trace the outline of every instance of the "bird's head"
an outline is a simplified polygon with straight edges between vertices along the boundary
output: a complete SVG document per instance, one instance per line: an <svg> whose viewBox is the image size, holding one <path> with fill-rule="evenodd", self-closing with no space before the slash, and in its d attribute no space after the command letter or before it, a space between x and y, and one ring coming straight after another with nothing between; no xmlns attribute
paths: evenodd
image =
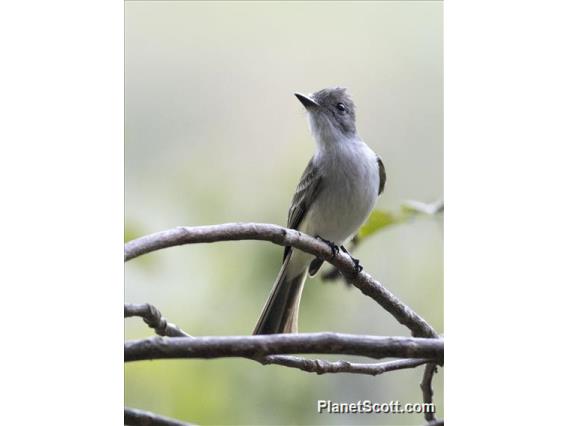
<svg viewBox="0 0 568 426"><path fill-rule="evenodd" d="M350 96L345 88L335 87L337 88L326 88L309 95L304 95L300 93L295 93L295 95L304 106L308 113L310 128L316 140L324 142L335 141L346 138L350 139L357 136L355 121L355 106Z"/></svg>

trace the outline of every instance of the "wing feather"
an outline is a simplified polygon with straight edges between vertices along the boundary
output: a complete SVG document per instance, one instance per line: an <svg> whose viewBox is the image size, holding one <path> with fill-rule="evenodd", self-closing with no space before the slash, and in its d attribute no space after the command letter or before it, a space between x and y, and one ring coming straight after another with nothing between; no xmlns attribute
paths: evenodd
<svg viewBox="0 0 568 426"><path fill-rule="evenodd" d="M384 165L380 157L378 155L377 158L379 174L379 186L378 195L380 195L384 190L385 185L386 181L386 173Z"/></svg>
<svg viewBox="0 0 568 426"><path fill-rule="evenodd" d="M287 227L291 229L298 229L306 214L321 190L322 185L322 176L319 170L314 164L314 158L312 157L302 175L293 197L291 205L289 209ZM291 247L285 247L284 258L285 258Z"/></svg>

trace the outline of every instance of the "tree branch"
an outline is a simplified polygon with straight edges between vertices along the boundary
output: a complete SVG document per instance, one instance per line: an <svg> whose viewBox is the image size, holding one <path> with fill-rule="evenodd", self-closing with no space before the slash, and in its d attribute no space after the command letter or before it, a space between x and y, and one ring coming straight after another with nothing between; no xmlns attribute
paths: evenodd
<svg viewBox="0 0 568 426"><path fill-rule="evenodd" d="M241 357L257 359L267 355L281 354L310 353L341 354L365 356L378 359L389 357L406 358L426 358L435 359L437 363L443 364L444 339L422 338L365 336L334 333L327 333L279 334L247 336L176 338L153 337L141 340L127 341L125 345L125 361L134 361L156 359Z"/></svg>
<svg viewBox="0 0 568 426"><path fill-rule="evenodd" d="M302 357L282 355L267 355L269 356L253 359L264 365L277 365L284 366L318 374L318 375L330 373L346 373L363 374L375 376L386 372L417 367L433 360L426 359L405 359L379 363L354 363L342 360L333 362L319 359L307 359ZM146 303L137 305L133 304L125 304L125 317L130 317L137 316L143 318L145 323L155 330L158 335L173 337L193 337L166 320L155 306Z"/></svg>
<svg viewBox="0 0 568 426"><path fill-rule="evenodd" d="M432 383L433 377L437 370L436 364L430 362L425 368L422 381L420 385L423 395L423 399L424 403L433 403L433 394ZM433 412L425 412L425 418L428 422L435 421L435 416Z"/></svg>
<svg viewBox="0 0 568 426"><path fill-rule="evenodd" d="M334 255L327 244L301 232L270 224L246 223L229 223L218 225L191 227L180 227L148 235L131 241L125 244L125 262L145 254L164 248L188 244L243 240L256 240L269 241L282 246L290 246L324 259L341 271L347 281L355 286L364 294L372 298L399 321L403 325L410 329L414 337L437 337L436 332L425 320L403 303L381 284L364 271L357 273L349 256L341 252Z"/></svg>
<svg viewBox="0 0 568 426"><path fill-rule="evenodd" d="M166 318L164 318L156 307L147 303L145 304L124 304L124 318L136 316L143 318L144 322L160 336L177 337L192 337L174 324L167 322Z"/></svg>
<svg viewBox="0 0 568 426"><path fill-rule="evenodd" d="M437 357L421 356L391 355L409 358L436 358L438 364L443 365L443 341L429 324L415 312L404 304L381 284L364 271L357 273L349 257L341 252L335 255L325 243L301 232L270 224L242 223L230 223L218 225L195 227L180 227L145 236L129 242L125 246L125 262L141 255L164 248L187 244L243 240L257 240L268 241L283 246L290 246L323 259L339 270L347 282L354 285L364 294L372 298L399 321L398 322L410 329L413 336L434 338L442 343L441 355ZM154 339L147 339L142 341L126 342L126 361L130 353L152 356L153 352L161 357L167 357L161 352L168 352L168 357L172 357L172 351L183 349L183 345L167 350L167 346ZM436 363L429 363L425 369L421 386L425 402L432 402L433 394L431 383L436 369ZM291 366L295 364L317 370L317 363L326 361L296 359L282 355L273 359L274 363ZM239 354L218 356L242 356L259 360L262 354L307 352L303 350L292 351L293 345L285 350L291 351L275 350L251 355ZM314 353L340 353L353 354L344 347L345 352L328 352L312 348ZM330 370L340 368L338 363L328 363ZM191 349L182 357L197 357ZM433 414L427 413L425 417L429 421L436 419ZM247 336L248 340L264 336ZM224 339L222 338L198 338L202 339ZM400 362L413 360L397 360ZM262 346L263 351L268 349ZM333 334L323 333L329 336ZM202 346L200 350L206 350Z"/></svg>
<svg viewBox="0 0 568 426"><path fill-rule="evenodd" d="M262 365L272 365L272 364L294 368L319 375L330 373L349 373L362 374L376 376L388 372L397 370L414 368L432 361L433 360L420 358L414 359L405 359L390 361L379 363L353 363L342 360L333 362L319 359L308 359L294 356L270 355L258 360Z"/></svg>
<svg viewBox="0 0 568 426"><path fill-rule="evenodd" d="M125 407L124 410L124 424L131 426L192 426L192 424L184 422L142 410Z"/></svg>

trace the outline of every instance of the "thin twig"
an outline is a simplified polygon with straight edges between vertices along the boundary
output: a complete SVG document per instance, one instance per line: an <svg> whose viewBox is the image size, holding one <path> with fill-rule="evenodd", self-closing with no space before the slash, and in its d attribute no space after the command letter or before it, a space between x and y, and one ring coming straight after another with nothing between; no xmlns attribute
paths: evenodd
<svg viewBox="0 0 568 426"><path fill-rule="evenodd" d="M258 360L262 365L277 365L295 368L308 372L320 375L330 373L352 373L376 376L391 371L414 368L432 361L428 359L405 359L390 361L379 363L354 363L342 360L338 361L329 361L318 359L308 359L294 356L274 355L270 355Z"/></svg>
<svg viewBox="0 0 568 426"><path fill-rule="evenodd" d="M432 383L433 377L437 370L436 364L432 363L428 363L425 368L422 381L420 385L422 390L423 398L424 403L433 403L433 394ZM435 417L434 412L430 412L426 411L425 414L425 419L430 422L436 420Z"/></svg>
<svg viewBox="0 0 568 426"><path fill-rule="evenodd" d="M166 318L162 316L159 310L151 304L146 303L144 304L124 304L124 318L136 316L143 318L144 322L160 336L177 337L192 337L174 324L167 322Z"/></svg>
<svg viewBox="0 0 568 426"><path fill-rule="evenodd" d="M257 359L266 355L309 353L357 355L380 359L389 357L400 358L430 358L443 365L444 339L399 337L386 337L328 333L279 334L247 336L199 337L166 338L157 336L144 339L125 342L125 361L134 361L156 359L241 357Z"/></svg>
<svg viewBox="0 0 568 426"><path fill-rule="evenodd" d="M125 261L160 249L187 244L243 240L258 240L269 241L282 246L290 246L319 257L330 263L339 269L347 281L355 286L364 294L372 298L398 320L402 324L409 328L415 337L437 337L436 332L425 320L402 302L381 284L364 271L357 272L350 257L344 253L334 254L327 244L308 235L297 231L271 224L247 223L228 223L228 224L194 227L179 227L138 238L125 244Z"/></svg>
<svg viewBox="0 0 568 426"><path fill-rule="evenodd" d="M181 421L156 414L151 412L125 407L124 410L124 424L131 426L192 426L192 424Z"/></svg>

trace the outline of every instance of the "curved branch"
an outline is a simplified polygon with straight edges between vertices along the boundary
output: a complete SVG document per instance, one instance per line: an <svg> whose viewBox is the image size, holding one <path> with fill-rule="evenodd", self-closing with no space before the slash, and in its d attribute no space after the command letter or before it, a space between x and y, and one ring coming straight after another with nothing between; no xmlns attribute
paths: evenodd
<svg viewBox="0 0 568 426"><path fill-rule="evenodd" d="M403 325L410 329L414 337L437 337L435 330L422 318L415 312L405 305L381 284L364 271L357 273L349 256L341 252L335 255L326 243L298 231L270 224L248 223L229 223L218 225L191 227L180 227L148 235L131 241L125 244L125 261L133 259L144 254L165 248L187 244L220 242L219 241L254 240L268 241L283 246L290 246L324 259L341 271L347 281L355 286L364 294L372 298L399 321Z"/></svg>
<svg viewBox="0 0 568 426"><path fill-rule="evenodd" d="M291 246L324 259L340 271L347 282L354 285L364 294L372 298L399 321L398 322L410 329L413 336L422 337L438 338L437 333L426 321L404 304L389 291L365 272L356 273L350 258L342 252L334 256L329 247L324 243L310 236L297 231L270 224L240 223L231 223L219 225L196 227L181 227L153 234L131 241L125 245L125 261L129 260L144 254L164 248L186 244L242 240L258 240L269 241L282 246ZM431 402L433 394L431 385L436 365L430 362L425 369L421 386L425 402ZM426 414L426 420L432 420L435 416Z"/></svg>
<svg viewBox="0 0 568 426"><path fill-rule="evenodd" d="M444 339L396 337L384 337L330 333L306 333L304 334L281 334L246 336L175 338L154 337L140 340L129 341L125 342L125 361L134 361L156 359L241 357L258 359L267 355L303 353L315 353L357 355L379 359L387 357L408 358L430 358L443 365Z"/></svg>
<svg viewBox="0 0 568 426"><path fill-rule="evenodd" d="M428 359L405 359L390 361L379 363L354 363L342 360L338 361L329 361L317 359L308 359L294 356L270 355L258 360L262 365L277 365L300 369L304 371L318 374L318 375L330 373L349 373L362 374L376 376L388 372L397 370L414 368L432 361Z"/></svg>
<svg viewBox="0 0 568 426"><path fill-rule="evenodd" d="M124 424L131 426L150 426L148 425L157 426L192 426L192 424L184 422L142 410L125 407L124 410Z"/></svg>

